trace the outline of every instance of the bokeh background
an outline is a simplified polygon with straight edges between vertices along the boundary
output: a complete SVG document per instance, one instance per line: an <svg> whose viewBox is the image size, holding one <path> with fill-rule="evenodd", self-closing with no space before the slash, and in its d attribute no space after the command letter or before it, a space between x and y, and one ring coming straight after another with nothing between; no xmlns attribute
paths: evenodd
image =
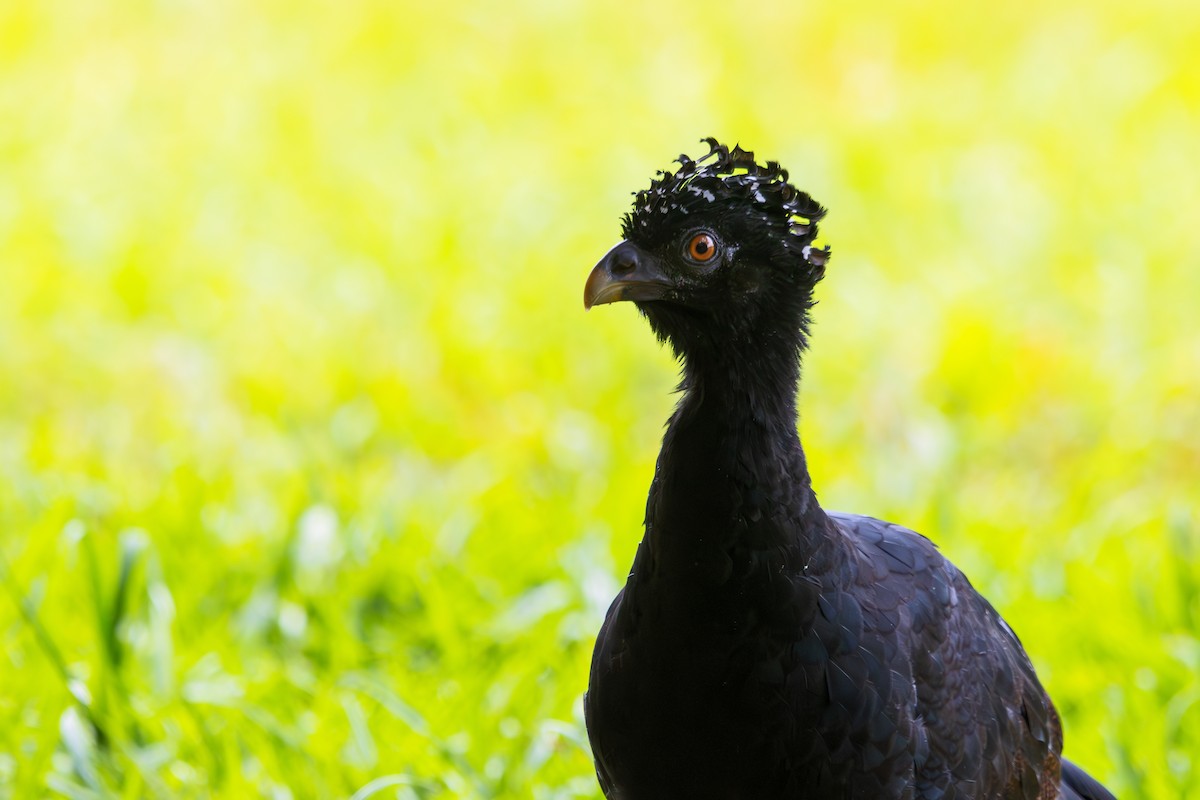
<svg viewBox="0 0 1200 800"><path fill-rule="evenodd" d="M834 248L803 380L801 430L824 505L894 519L931 535L1021 634L1065 721L1067 753L1126 798L1180 798L1200 787L1200 170L1200 5L1191 2L895 3L535 2L78 1L0 5L0 797L598 798L579 709L593 637L639 540L643 505L675 379L674 366L627 305L582 311L582 280L616 236L631 193L709 134L789 166L795 182L832 209L822 235Z"/></svg>

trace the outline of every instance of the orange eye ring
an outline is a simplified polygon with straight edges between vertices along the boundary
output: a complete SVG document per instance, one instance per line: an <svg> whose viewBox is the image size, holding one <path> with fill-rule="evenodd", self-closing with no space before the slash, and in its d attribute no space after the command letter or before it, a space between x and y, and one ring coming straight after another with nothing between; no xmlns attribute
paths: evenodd
<svg viewBox="0 0 1200 800"><path fill-rule="evenodd" d="M686 250L687 256L696 263L705 263L711 261L716 255L718 247L716 239L711 233L701 232L694 235L689 241Z"/></svg>

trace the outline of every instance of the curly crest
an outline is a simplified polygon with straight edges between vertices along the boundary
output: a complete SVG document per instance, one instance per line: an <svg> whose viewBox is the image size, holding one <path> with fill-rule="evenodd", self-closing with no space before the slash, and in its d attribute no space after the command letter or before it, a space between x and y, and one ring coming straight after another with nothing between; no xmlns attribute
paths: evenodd
<svg viewBox="0 0 1200 800"><path fill-rule="evenodd" d="M772 160L759 165L753 153L735 145L732 149L709 136L701 141L709 146L709 153L695 160L682 153L676 160L680 167L674 171L659 171L649 188L636 192L633 209L624 216L623 225L627 238L636 230L650 227L657 219L678 211L685 213L719 200L746 203L769 216L787 219L788 232L810 243L816 237L818 223L827 211L809 195L790 184L788 171ZM829 255L829 248L814 248L805 246L805 258L815 266L823 266Z"/></svg>

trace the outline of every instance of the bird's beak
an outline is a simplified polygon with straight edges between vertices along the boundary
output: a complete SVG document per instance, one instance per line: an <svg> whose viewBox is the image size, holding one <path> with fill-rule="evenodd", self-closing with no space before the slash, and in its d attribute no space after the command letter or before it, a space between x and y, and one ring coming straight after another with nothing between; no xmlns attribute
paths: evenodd
<svg viewBox="0 0 1200 800"><path fill-rule="evenodd" d="M592 270L585 285L584 296L585 310L592 306L626 300L637 301L660 300L673 285L659 267L658 260L628 241L623 241L611 249Z"/></svg>

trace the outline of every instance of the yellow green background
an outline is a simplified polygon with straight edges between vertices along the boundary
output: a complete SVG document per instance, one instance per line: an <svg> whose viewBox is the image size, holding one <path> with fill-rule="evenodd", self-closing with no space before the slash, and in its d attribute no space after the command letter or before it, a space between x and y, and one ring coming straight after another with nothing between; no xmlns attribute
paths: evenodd
<svg viewBox="0 0 1200 800"><path fill-rule="evenodd" d="M616 236L631 193L709 134L784 163L797 183L831 209L822 236L833 248L803 379L801 431L824 505L888 518L929 534L1019 631L1064 719L1068 753L1125 798L1176 798L1200 786L1200 143L1200 5L1193 2L902 3L526 2L3 2L0 16L0 797L598 798L579 709L593 636L639 540L644 498L675 381L674 366L629 305L582 311L582 279Z"/></svg>

